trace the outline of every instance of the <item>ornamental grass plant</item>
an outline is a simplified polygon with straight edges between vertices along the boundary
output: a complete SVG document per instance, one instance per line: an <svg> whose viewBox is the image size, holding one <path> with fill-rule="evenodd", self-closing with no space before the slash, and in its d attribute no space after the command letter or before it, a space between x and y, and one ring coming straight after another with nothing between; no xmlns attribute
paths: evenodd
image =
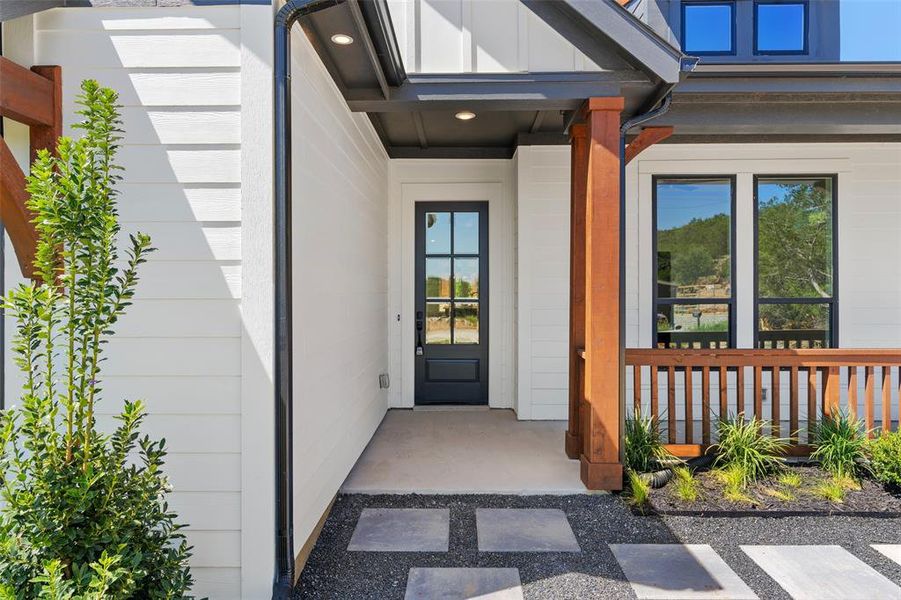
<svg viewBox="0 0 901 600"><path fill-rule="evenodd" d="M15 321L13 354L25 380L19 401L0 416L0 475L3 481L0 515L0 598L5 600L38 598L91 600L135 598L160 599L183 598L193 582L187 563L190 551L175 516L164 500L170 488L162 469L166 453L164 443L139 434L145 414L142 402L126 402L111 434L97 427L97 406L102 396L101 376L109 337L133 300L140 267L152 250L149 236L134 233L120 252L116 186L121 174L114 161L121 134L116 92L87 80L81 85L79 139L59 138L56 156L42 149L28 177L29 205L38 235L34 281L19 286L5 297L5 313Z"/></svg>
<svg viewBox="0 0 901 600"><path fill-rule="evenodd" d="M719 469L728 470L733 478L740 477L742 487L781 470L784 464L782 456L788 447L785 439L768 436L761 433L767 429L767 423L756 418L746 419L741 413L735 417L721 421L718 425L718 442L711 448L715 452L714 467Z"/></svg>

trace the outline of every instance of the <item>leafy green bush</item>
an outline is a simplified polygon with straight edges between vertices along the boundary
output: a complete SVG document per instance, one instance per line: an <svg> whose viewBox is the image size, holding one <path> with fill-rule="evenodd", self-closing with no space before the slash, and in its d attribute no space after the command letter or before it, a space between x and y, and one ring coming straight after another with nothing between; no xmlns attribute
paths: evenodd
<svg viewBox="0 0 901 600"><path fill-rule="evenodd" d="M629 491L628 500L629 504L641 508L648 502L650 495L650 484L643 479L637 472L630 470L628 473Z"/></svg>
<svg viewBox="0 0 901 600"><path fill-rule="evenodd" d="M659 467L660 463L675 459L665 448L662 442L660 423L656 416L643 416L639 410L633 416L626 419L624 437L624 462L627 469L641 473L647 472Z"/></svg>
<svg viewBox="0 0 901 600"><path fill-rule="evenodd" d="M0 418L0 471L3 506L0 515L0 597L10 599L182 598L193 581L186 565L190 552L176 519L164 500L169 487L163 472L164 442L138 436L144 413L141 402L127 402L111 436L97 430L94 413L101 394L100 378L104 347L116 323L130 305L138 279L138 269L152 249L147 235L134 234L122 258L116 245L119 232L115 185L119 177L114 160L121 134L116 93L89 80L82 84L80 139L60 138L56 157L41 150L28 179L29 205L39 237L35 263L38 282L26 283L9 293L3 306L16 323L13 351L25 381L19 406L3 412Z"/></svg>
<svg viewBox="0 0 901 600"><path fill-rule="evenodd" d="M693 502L697 499L699 494L697 481L694 476L688 468L683 466L673 468L674 476L673 481L676 496L682 500L688 502Z"/></svg>
<svg viewBox="0 0 901 600"><path fill-rule="evenodd" d="M856 477L862 472L861 461L865 456L866 438L862 422L843 413L832 416L826 417L816 429L814 445L815 449L811 454L811 458L817 460L825 470L838 477Z"/></svg>
<svg viewBox="0 0 901 600"><path fill-rule="evenodd" d="M756 418L746 420L741 414L736 417L718 422L718 442L711 448L716 454L713 466L725 469L734 469L736 473L740 473L743 486L781 469L785 461L781 456L787 448L786 440L763 435L766 423Z"/></svg>
<svg viewBox="0 0 901 600"><path fill-rule="evenodd" d="M901 487L901 430L893 432L883 432L880 436L868 441L868 450L873 477L884 484L893 486Z"/></svg>

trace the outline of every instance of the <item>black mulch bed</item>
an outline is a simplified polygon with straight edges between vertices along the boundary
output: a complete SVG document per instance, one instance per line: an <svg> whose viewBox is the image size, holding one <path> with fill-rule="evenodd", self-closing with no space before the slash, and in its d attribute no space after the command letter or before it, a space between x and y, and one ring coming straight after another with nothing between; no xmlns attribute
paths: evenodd
<svg viewBox="0 0 901 600"><path fill-rule="evenodd" d="M688 502L679 497L672 482L662 488L651 491L650 504L642 510L646 513L722 516L735 516L754 514L780 516L808 514L822 516L836 514L870 516L878 518L901 517L901 496L868 477L860 480L860 490L847 489L842 502L832 502L816 494L815 489L817 485L829 480L830 476L818 468L809 466L788 466L786 472L800 475L802 483L799 487L781 485L775 476L750 486L745 493L747 501L729 501L723 495L723 486L710 471L695 473L699 495L695 501ZM789 493L791 498L779 497L779 493Z"/></svg>
<svg viewBox="0 0 901 600"><path fill-rule="evenodd" d="M787 594L739 549L741 544L839 544L900 585L901 567L869 547L873 543L901 544L901 519L848 516L762 518L758 516L715 518L692 516L641 516L633 514L620 496L611 494L565 496L518 496L472 495L426 496L412 495L340 495L296 587L295 599L402 600L410 567L518 567L526 600L611 599L635 598L607 544L614 543L684 543L709 544L762 599L788 599ZM475 508L559 508L565 512L583 552L579 553L487 553L477 551ZM450 550L444 553L347 552L347 546L362 508L450 508Z"/></svg>

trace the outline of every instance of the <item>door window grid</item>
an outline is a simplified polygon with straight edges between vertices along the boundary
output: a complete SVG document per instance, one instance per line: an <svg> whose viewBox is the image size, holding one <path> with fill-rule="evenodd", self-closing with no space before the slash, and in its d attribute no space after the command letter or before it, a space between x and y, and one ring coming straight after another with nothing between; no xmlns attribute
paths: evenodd
<svg viewBox="0 0 901 600"><path fill-rule="evenodd" d="M466 211L455 212L427 212L425 227L426 242L425 254L426 344L478 345L480 336L479 283L479 213ZM430 265L438 267L438 276L432 276L435 271ZM462 248L463 252L455 251L458 246Z"/></svg>

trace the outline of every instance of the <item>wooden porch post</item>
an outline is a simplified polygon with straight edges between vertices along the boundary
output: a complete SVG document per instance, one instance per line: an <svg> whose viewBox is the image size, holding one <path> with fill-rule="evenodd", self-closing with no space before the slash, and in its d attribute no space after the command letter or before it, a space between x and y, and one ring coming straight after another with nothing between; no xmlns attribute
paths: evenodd
<svg viewBox="0 0 901 600"><path fill-rule="evenodd" d="M583 444L580 414L583 392L583 383L580 376L582 358L579 353L585 348L585 240L587 175L588 169L588 128L586 124L581 123L572 125L570 130L571 140L571 184L570 281L569 348L569 420L565 446L567 456L572 459L581 459Z"/></svg>
<svg viewBox="0 0 901 600"><path fill-rule="evenodd" d="M588 489L618 490L622 488L621 437L623 366L623 348L621 314L621 228L623 224L620 202L620 117L625 104L622 97L591 98L587 105L588 147L586 201L585 270L585 385L588 408L586 412L587 423L582 424L584 435L581 462L581 479Z"/></svg>

